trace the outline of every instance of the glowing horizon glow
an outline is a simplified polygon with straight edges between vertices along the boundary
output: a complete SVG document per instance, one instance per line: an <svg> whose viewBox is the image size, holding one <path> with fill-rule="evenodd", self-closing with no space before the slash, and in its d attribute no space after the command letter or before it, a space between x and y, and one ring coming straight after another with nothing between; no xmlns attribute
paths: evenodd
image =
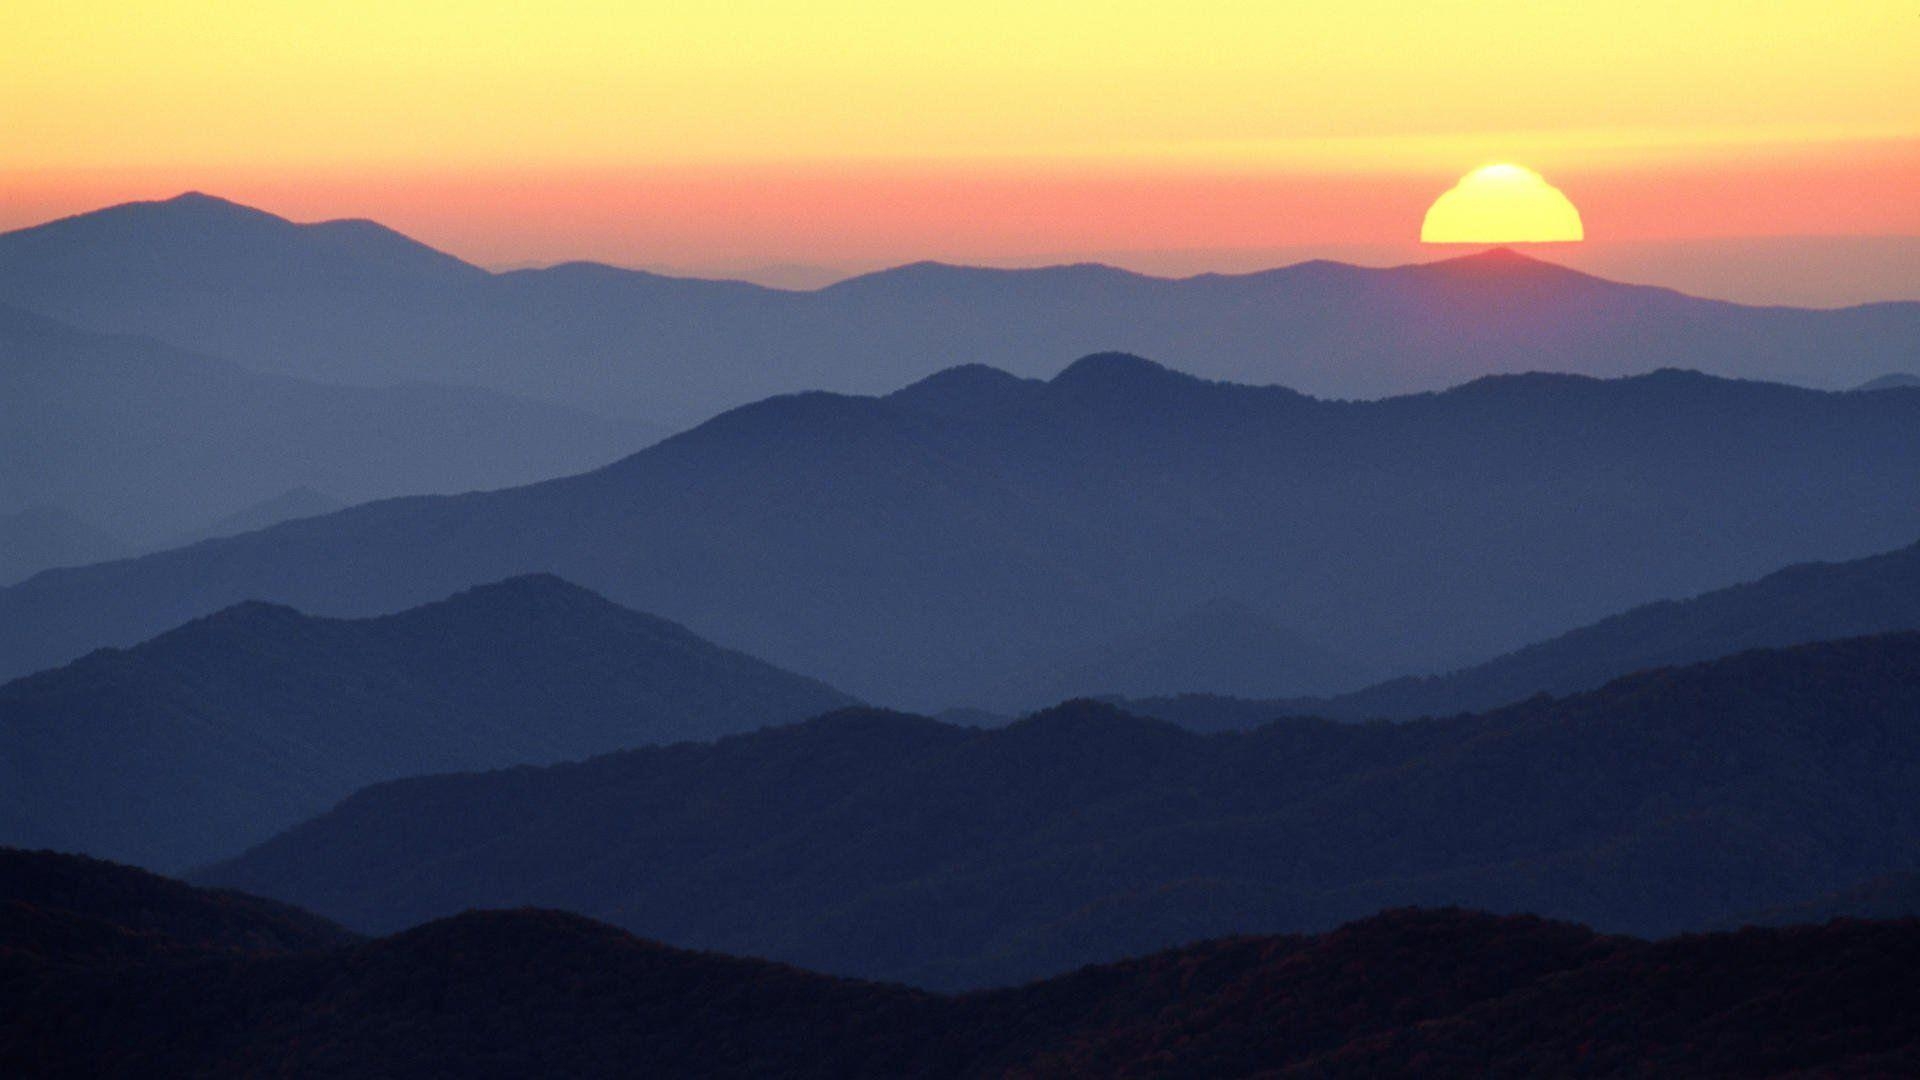
<svg viewBox="0 0 1920 1080"><path fill-rule="evenodd" d="M12 45L0 77L8 149L0 165L0 231L122 202L204 190L300 220L369 217L485 266L516 266L582 258L645 267L874 266L915 261L1108 260L1127 253L1176 253L1196 270L1247 264L1246 250L1284 248L1309 258L1356 245L1418 245L1414 223L1452 176L1485 161L1522 161L1574 195L1594 246L1774 237L1920 238L1920 25L1910 0L1687 0L1631 5L1499 0L1222 1L1198 8L1146 3L1109 4L1095 19L1075 0L987 0L956 6L873 0L747 0L726 4L495 0L12 0L0 6L0 39ZM1912 273L1842 266L1860 299L1908 295ZM1826 290L1832 271L1790 266L1739 285L1793 280Z"/></svg>
<svg viewBox="0 0 1920 1080"><path fill-rule="evenodd" d="M1421 232L1422 243L1510 244L1579 242L1585 239L1584 226L1577 208L1562 192L1533 170L1509 162L1476 168L1434 201L1424 217Z"/></svg>

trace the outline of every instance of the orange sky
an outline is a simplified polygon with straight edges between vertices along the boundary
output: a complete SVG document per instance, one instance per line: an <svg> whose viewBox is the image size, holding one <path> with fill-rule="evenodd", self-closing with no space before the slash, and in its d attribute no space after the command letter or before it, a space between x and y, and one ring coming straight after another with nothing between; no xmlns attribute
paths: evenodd
<svg viewBox="0 0 1920 1080"><path fill-rule="evenodd" d="M582 258L698 269L792 262L849 266L934 258L993 261L1131 252L1396 247L1414 239L1427 204L1469 168L1504 159L1536 168L1578 205L1593 244L1778 236L1920 236L1920 9L1903 2L1430 2L1112 4L867 2L688 4L543 3L10 2L0 14L0 39L12 44L0 81L8 147L0 162L0 228L121 201L202 189L301 219L370 216L488 266Z"/></svg>

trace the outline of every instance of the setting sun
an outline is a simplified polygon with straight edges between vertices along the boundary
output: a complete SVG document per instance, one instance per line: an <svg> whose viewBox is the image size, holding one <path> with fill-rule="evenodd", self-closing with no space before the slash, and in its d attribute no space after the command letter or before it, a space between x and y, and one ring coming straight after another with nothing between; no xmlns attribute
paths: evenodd
<svg viewBox="0 0 1920 1080"><path fill-rule="evenodd" d="M1516 243L1573 242L1585 239L1580 214L1570 200L1533 170L1513 164L1492 164L1472 171L1431 205L1424 219L1420 239L1427 243Z"/></svg>

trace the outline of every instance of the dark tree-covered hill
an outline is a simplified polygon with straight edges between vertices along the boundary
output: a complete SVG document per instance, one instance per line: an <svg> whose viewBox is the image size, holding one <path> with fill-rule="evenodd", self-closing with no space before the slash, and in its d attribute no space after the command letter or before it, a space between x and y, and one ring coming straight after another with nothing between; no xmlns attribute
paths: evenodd
<svg viewBox="0 0 1920 1080"><path fill-rule="evenodd" d="M1011 989L949 997L892 985L831 978L778 964L668 948L570 914L521 910L467 913L369 943L299 942L294 950L263 933L246 949L183 935L167 949L103 954L81 943L51 942L32 960L0 968L0 1072L41 1076L163 1075L717 1077L1443 1076L1895 1074L1920 1060L1920 922L1849 922L1643 942L1531 917L1498 917L1457 910L1393 910L1315 937L1228 937ZM74 890L71 903L105 926L117 907L130 919L198 923L200 911L247 902L188 889L128 891L117 869L80 861L59 871L67 879L101 878L100 896ZM31 908L0 875L0 954L60 903L37 895ZM277 929L288 916L274 909L258 922ZM20 854L0 851L0 867L18 865Z"/></svg>
<svg viewBox="0 0 1920 1080"><path fill-rule="evenodd" d="M295 902L362 931L384 932L472 907L545 906L577 911L677 945L772 957L819 970L943 987L1006 983L1218 934L1318 930L1387 906L1452 904L1573 919L1609 930L1656 935L1709 926L1912 865L1920 820L1920 633L1771 650L1631 676L1589 693L1446 719L1390 724L1288 719L1249 732L1206 736L1090 702L1075 702L992 731L861 709L705 745L639 750L556 767L412 779L375 786L206 874L205 880Z"/></svg>

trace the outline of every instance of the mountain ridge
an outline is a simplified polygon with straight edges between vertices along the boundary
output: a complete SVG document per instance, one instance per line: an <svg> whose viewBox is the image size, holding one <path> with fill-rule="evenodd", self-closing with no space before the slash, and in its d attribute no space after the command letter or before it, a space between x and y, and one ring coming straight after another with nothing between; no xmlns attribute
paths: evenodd
<svg viewBox="0 0 1920 1080"><path fill-rule="evenodd" d="M374 780L453 769L553 762L645 743L707 738L808 716L852 701L832 688L702 640L677 624L623 608L551 575L529 575L480 586L395 615L331 620L258 599L230 606L126 649L106 649L0 686L0 772L11 791L0 805L0 842L58 847L174 870L233 853Z"/></svg>
<svg viewBox="0 0 1920 1080"><path fill-rule="evenodd" d="M1218 934L1316 931L1384 907L1454 905L1572 919L1612 932L1663 935L1707 926L1911 865L1920 742L1920 632L1769 650L1625 677L1594 691L1442 720L1360 725L1313 719L1279 721L1249 732L1206 736L1090 701L1070 702L993 731L862 709L698 746L632 750L559 766L389 781L364 790L197 879L295 902L363 931L386 931L472 907L544 906L577 911L675 945L758 955L840 974L952 989L1013 982Z"/></svg>
<svg viewBox="0 0 1920 1080"><path fill-rule="evenodd" d="M1890 1071L1915 1055L1913 994L1920 921L1850 922L1647 941L1598 935L1571 924L1459 910L1389 910L1320 935L1207 940L1014 988L956 996L836 978L761 960L676 949L567 912L531 909L467 912L373 941L288 935L288 924L306 916L247 897L192 889L81 859L0 850L0 868L64 879L61 896L0 874L0 979L20 1000L0 1018L0 1070L98 1075L234 1071L311 1076L629 1076L636 1061L673 1076L768 1076L1400 1075L1566 1074L1583 1070L1768 1075L1788 1070Z"/></svg>
<svg viewBox="0 0 1920 1080"><path fill-rule="evenodd" d="M86 330L0 303L0 510L50 502L97 524L136 550L208 527L209 523L299 487L320 487L347 501L426 491L459 491L521 483L590 467L643 446L654 433L638 425L473 387L425 384L359 387L325 385L261 372L142 336ZM51 552L24 572L68 562L65 552Z"/></svg>
<svg viewBox="0 0 1920 1080"><path fill-rule="evenodd" d="M1043 660L1141 631L1212 596L1229 595L1356 661L1355 687L1411 670L1453 670L1645 602L1725 586L1802 560L1858 557L1920 536L1920 508L1904 496L1920 484L1920 402L1901 394L1850 395L1668 373L1611 380L1512 375L1447 393L1348 403L1200 379L1137 360L1084 361L1053 382L995 378L976 370L883 398L811 391L746 405L594 471L502 491L375 503L137 560L45 574L0 593L0 674L23 674L103 644L127 644L239 599L276 599L324 615L374 614L423 603L477 582L543 569L879 702L924 709L947 707Z"/></svg>
<svg viewBox="0 0 1920 1080"><path fill-rule="evenodd" d="M1041 374L1044 357L1112 350L1167 356L1208 377L1297 387L1321 397L1370 398L1443 387L1483 373L1546 366L1615 376L1676 363L1730 374L1842 387L1901 367L1920 370L1920 302L1825 310L1747 306L1610 281L1513 253L1494 252L1382 269L1307 263L1260 272L1164 278L1093 264L1010 270L915 262L812 290L789 290L581 263L493 274L390 234L354 222L303 226L255 211L223 240L223 214L190 213L173 204L144 202L0 235L0 299L102 329L139 331L201 351L324 382L458 382L681 427L748 400L810 388L877 394L965 361L988 362L1026 376ZM187 217L210 227L178 236L162 249L193 253L192 268L173 267L142 238L142 221ZM253 255L261 234L304 244ZM130 234L116 250L113 229Z"/></svg>

